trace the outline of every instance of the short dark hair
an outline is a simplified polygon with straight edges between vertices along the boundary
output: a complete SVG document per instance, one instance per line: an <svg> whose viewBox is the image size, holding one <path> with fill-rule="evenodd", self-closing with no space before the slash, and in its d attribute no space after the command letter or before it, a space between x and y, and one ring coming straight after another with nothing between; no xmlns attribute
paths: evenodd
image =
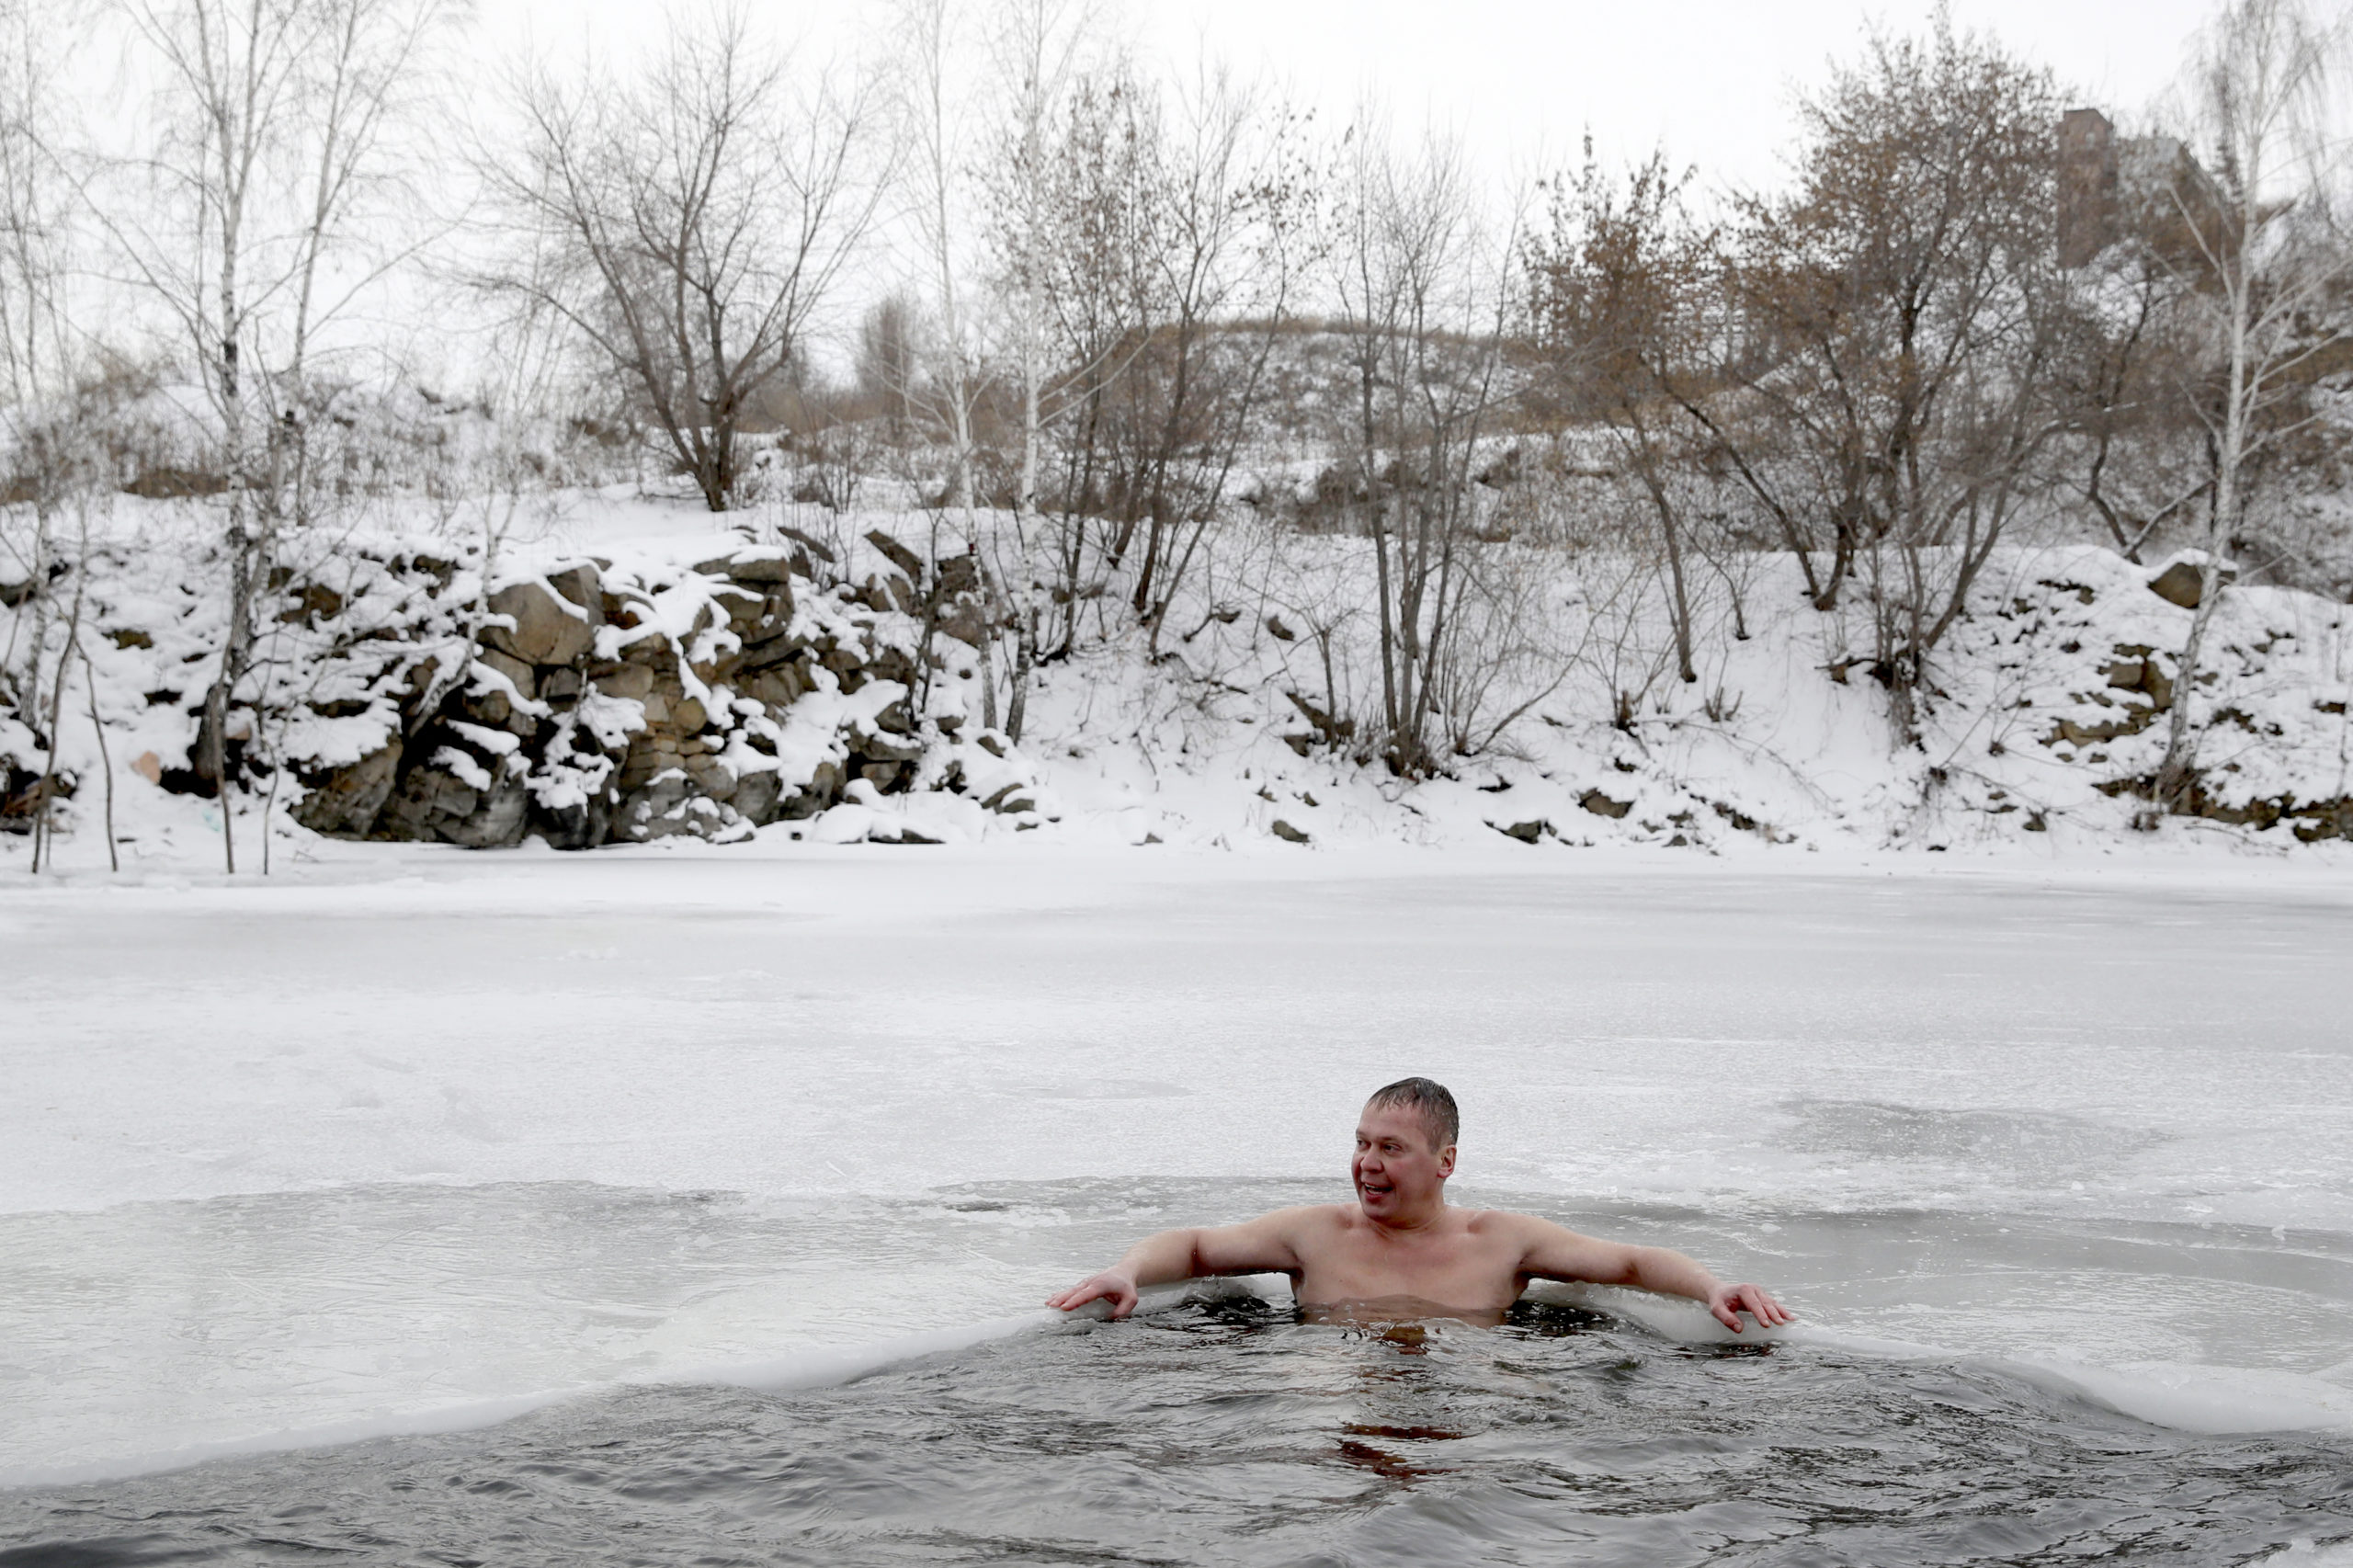
<svg viewBox="0 0 2353 1568"><path fill-rule="evenodd" d="M1367 1102L1368 1108L1405 1109L1418 1115L1436 1152L1458 1142L1460 1121L1456 1101L1448 1089L1427 1077L1413 1076L1397 1081L1376 1090Z"/></svg>

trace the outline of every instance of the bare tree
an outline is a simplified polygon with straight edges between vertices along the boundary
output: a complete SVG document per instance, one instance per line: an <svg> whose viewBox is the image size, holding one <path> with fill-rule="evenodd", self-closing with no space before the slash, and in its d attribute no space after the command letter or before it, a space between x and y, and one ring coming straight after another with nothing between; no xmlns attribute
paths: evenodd
<svg viewBox="0 0 2353 1568"><path fill-rule="evenodd" d="M858 393L869 410L883 418L894 441L904 439L918 397L919 357L915 307L904 293L894 292L871 304L861 318L856 345L855 373Z"/></svg>
<svg viewBox="0 0 2353 1568"><path fill-rule="evenodd" d="M1048 227L1055 174L1051 148L1054 122L1065 94L1080 70L1092 20L1086 6L1072 0L1015 0L1000 8L995 74L1009 83L992 174L990 236L1007 299L1008 331L1019 409L1020 450L1014 495L1017 526L1036 513L1051 361L1048 251L1053 242Z"/></svg>
<svg viewBox="0 0 2353 1568"><path fill-rule="evenodd" d="M1582 170L1552 187L1551 231L1528 244L1532 324L1538 342L1551 358L1564 406L1599 414L1627 467L1636 475L1658 524L1668 569L1668 605L1680 680L1697 682L1691 597L1685 560L1688 532L1677 477L1699 465L1674 411L1677 392L1697 384L1694 365L1706 335L1707 286L1715 273L1716 235L1691 221L1682 202L1689 175L1677 176L1658 154L1631 171L1621 187L1595 161L1589 138Z"/></svg>
<svg viewBox="0 0 2353 1568"><path fill-rule="evenodd" d="M487 279L494 289L561 315L605 365L622 375L671 455L714 513L734 506L746 456L742 438L762 396L803 355L809 320L869 230L878 190L859 161L867 142L861 101L824 78L799 83L786 62L754 39L745 11L724 11L708 31L674 27L665 48L641 69L562 80L542 64L514 85L521 146L513 155L485 157L483 173L514 233L514 264Z"/></svg>
<svg viewBox="0 0 2353 1568"><path fill-rule="evenodd" d="M1490 433L1504 394L1503 330L1510 312L1508 244L1499 257L1485 254L1483 217L1457 149L1433 141L1408 159L1367 138L1358 142L1349 171L1345 228L1335 252L1335 289L1346 313L1340 329L1349 335L1356 474L1363 526L1373 545L1381 677L1380 754L1401 775L1425 775L1440 763L1435 719L1447 691L1466 685L1448 664L1478 652L1463 636L1462 597L1476 585L1468 567L1481 506L1473 481L1482 438Z"/></svg>
<svg viewBox="0 0 2353 1568"><path fill-rule="evenodd" d="M1297 273L1303 179L1295 122L1278 106L1211 68L1183 90L1165 95L1119 62L1086 71L1085 14L1041 5L1017 14L1006 76L1020 85L1009 98L994 163L983 172L989 258L1005 312L1015 520L992 573L1014 614L1015 648L1009 728L1018 723L1029 666L1071 649L1083 606L1108 602L1116 577L1155 648L1168 611L1200 556L1244 441L1253 436L1268 384L1266 369Z"/></svg>
<svg viewBox="0 0 2353 1568"><path fill-rule="evenodd" d="M51 83L67 40L57 37L53 20L22 0L0 5L0 369L8 403L20 405L60 392L67 379L69 346L61 294L70 256L67 228L72 192L58 164L57 146L66 134Z"/></svg>
<svg viewBox="0 0 2353 1568"><path fill-rule="evenodd" d="M1941 12L1925 40L1873 36L1863 58L1803 107L1807 138L1788 194L1746 199L1731 244L1723 315L1708 379L1684 386L1676 399L1797 560L1816 609L1833 610L1850 580L1862 579L1874 642L1869 668L1886 688L1898 742L1911 740L1927 658L1965 609L1972 586L2016 519L2040 500L2050 483L2045 455L2063 426L2052 391L2058 309L2054 192L2056 100L2049 77L1978 36L1958 34Z"/></svg>
<svg viewBox="0 0 2353 1568"><path fill-rule="evenodd" d="M1313 207L1299 122L1286 108L1218 69L1206 67L1176 101L1148 210L1158 216L1145 260L1157 275L1165 326L1145 338L1125 375L1146 393L1142 407L1152 415L1142 498L1145 531L1131 601L1158 643L1160 630L1221 507L1243 443L1255 436L1271 389L1268 362L1290 326L1291 293L1318 246L1309 221ZM1127 546L1115 541L1115 561Z"/></svg>
<svg viewBox="0 0 2353 1568"><path fill-rule="evenodd" d="M1051 360L1048 254L1053 244L1049 229L1054 172L1050 144L1055 117L1091 40L1092 22L1088 6L1068 0L1014 0L997 12L992 76L1008 85L995 120L995 153L986 177L987 233L1003 295L1018 434L1009 561L991 551L992 589L1011 602L1016 642L1006 712L1007 734L1017 742L1025 725L1028 694L1045 610L1031 558L1039 541L1039 478L1045 431Z"/></svg>
<svg viewBox="0 0 2353 1568"><path fill-rule="evenodd" d="M2055 388L2070 433L2069 480L2125 559L2139 562L2143 550L2197 517L2213 490L2211 453L2196 405L2199 355L2185 270L2136 234L2076 268L2060 320Z"/></svg>

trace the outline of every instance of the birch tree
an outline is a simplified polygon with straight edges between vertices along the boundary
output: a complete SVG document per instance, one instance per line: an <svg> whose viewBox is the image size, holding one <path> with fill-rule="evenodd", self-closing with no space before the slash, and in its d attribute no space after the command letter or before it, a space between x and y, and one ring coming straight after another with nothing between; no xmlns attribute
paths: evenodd
<svg viewBox="0 0 2353 1568"><path fill-rule="evenodd" d="M2205 339L2211 391L2197 402L2212 452L2212 485L2205 522L2200 598L2179 657L2165 755L2152 789L2158 811L2191 810L2200 727L2193 714L2206 638L2228 587L2222 559L2242 527L2253 467L2302 426L2292 402L2325 354L2346 336L2341 294L2353 267L2340 205L2342 174L2325 126L2342 43L2296 0L2231 0L2198 39L2183 84L2181 117L2207 177L2177 182L2169 195L2192 255L2193 286L2183 296Z"/></svg>
<svg viewBox="0 0 2353 1568"><path fill-rule="evenodd" d="M0 578L6 579L13 609L10 640L0 650L0 704L36 714L56 574L59 488L43 460L54 432L40 405L69 390L69 340L62 296L71 255L66 226L71 197L53 152L65 129L50 83L58 61L57 42L29 6L0 4L0 410L8 456L7 499L0 504Z"/></svg>
<svg viewBox="0 0 2353 1568"><path fill-rule="evenodd" d="M933 320L925 410L946 433L949 448L948 505L967 513L974 503L975 409L985 379L972 333L972 312L961 277L970 202L964 150L977 133L973 109L953 72L953 57L964 42L961 13L952 0L903 0L897 25L903 42L896 73L901 85L892 105L909 211L923 274L922 292Z"/></svg>
<svg viewBox="0 0 2353 1568"><path fill-rule="evenodd" d="M370 208L390 182L392 129L415 105L422 54L436 28L457 13L448 0L134 0L126 9L153 79L152 110L134 123L153 132L144 143L119 150L85 187L92 214L131 277L188 345L212 418L207 436L222 526L219 559L227 579L219 665L205 699L192 765L222 799L224 859L235 870L233 730L253 722L237 711L253 660L258 614L284 530L306 522L311 501L308 428L316 361L328 330L404 256Z"/></svg>

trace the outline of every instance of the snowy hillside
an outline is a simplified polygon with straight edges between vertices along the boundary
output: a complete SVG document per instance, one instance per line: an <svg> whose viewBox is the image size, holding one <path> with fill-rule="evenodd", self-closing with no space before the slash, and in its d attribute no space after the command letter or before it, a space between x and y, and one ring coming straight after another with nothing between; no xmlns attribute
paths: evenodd
<svg viewBox="0 0 2353 1568"><path fill-rule="evenodd" d="M972 557L938 541L938 514L773 512L734 530L695 510L615 494L571 494L533 540L494 553L415 518L324 541L280 571L264 698L232 720L230 749L257 786L236 803L250 858L265 821L276 857L321 835L581 846L683 835L725 841L763 832L830 842L958 842L1033 833L1052 840L1287 849L1358 841L1495 844L1500 834L1540 852L1621 842L1703 849L2066 845L2130 834L2161 750L2188 612L2150 589L2152 573L2092 546L2000 555L1934 665L1912 744L1897 742L1858 613L1812 610L1787 557L1758 555L1740 589L1745 630L1695 684L1660 678L1666 631L1652 597L1607 579L1608 562L1493 544L1529 610L1483 689L1450 695L1454 755L1440 777L1405 780L1355 745L1379 660L1359 614L1370 557L1361 540L1236 528L1154 637L1121 611L1097 607L1091 634L1034 670L1019 743L1011 736L1006 650L983 659ZM131 863L213 860L222 820L199 771L199 726L222 600L182 579L179 503L125 501L93 541L79 642L96 698L63 706L55 782L60 864L103 865L108 818ZM2222 602L2202 692L2201 814L2167 823L2171 839L2293 847L2353 838L2353 733L2347 716L2353 644L2345 607L2288 589L2237 587ZM0 715L0 762L18 825L36 801L48 752L26 714ZM980 514L968 541L991 548L1013 530L1006 514ZM3 610L7 637L63 636L54 605L44 629Z"/></svg>

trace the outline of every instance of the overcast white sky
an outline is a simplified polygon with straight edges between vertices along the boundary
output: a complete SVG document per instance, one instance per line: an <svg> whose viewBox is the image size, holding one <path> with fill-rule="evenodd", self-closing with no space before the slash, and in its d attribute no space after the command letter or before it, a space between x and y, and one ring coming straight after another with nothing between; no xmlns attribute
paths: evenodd
<svg viewBox="0 0 2353 1568"><path fill-rule="evenodd" d="M1899 32L1925 28L1931 0L1860 4L1839 0L1110 0L1142 50L1168 62L1190 60L1203 46L1245 71L1285 82L1327 122L1344 122L1367 94L1378 95L1405 125L1426 116L1459 133L1479 162L1500 179L1539 173L1572 158L1588 124L1611 153L1639 155L1663 142L1677 162L1698 165L1706 181L1750 185L1773 181L1788 135L1792 90L1822 79L1828 57L1852 54L1873 18ZM2168 82L2211 0L1953 0L1960 25L1991 29L2018 51L2050 65L2085 102L2136 110ZM575 40L585 28L608 44L648 33L662 9L642 0L484 0L485 43L494 48L529 29L547 41ZM821 47L843 47L860 32L886 31L891 0L769 0L766 13L785 32L803 30Z"/></svg>
<svg viewBox="0 0 2353 1568"><path fill-rule="evenodd" d="M1926 0L1865 6L1831 0L1688 0L1646 4L1608 0L1157 0L1149 31L1165 49L1189 49L1197 37L1240 63L1287 76L1330 111L1343 114L1363 87L1380 90L1403 119L1424 112L1456 129L1490 165L1573 155L1586 125L1615 153L1639 154L1662 142L1677 162L1697 164L1707 180L1750 184L1772 181L1787 138L1793 89L1822 80L1828 57L1853 53L1873 18L1899 32L1925 28L1933 6ZM2086 102L2138 108L2173 76L2186 40L2209 11L2208 0L1954 0L1956 22L1994 31L2017 51L2051 65Z"/></svg>

